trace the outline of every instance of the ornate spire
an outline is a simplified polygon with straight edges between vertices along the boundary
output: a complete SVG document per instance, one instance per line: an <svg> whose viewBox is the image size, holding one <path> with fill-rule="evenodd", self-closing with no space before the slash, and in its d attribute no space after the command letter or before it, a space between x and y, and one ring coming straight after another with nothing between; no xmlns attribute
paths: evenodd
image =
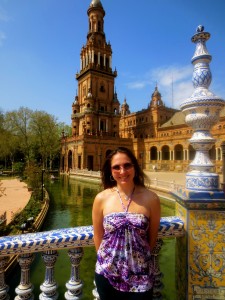
<svg viewBox="0 0 225 300"><path fill-rule="evenodd" d="M214 94L208 90L212 77L209 65L212 58L208 52L206 46L206 41L210 38L210 34L208 32L204 32L204 28L201 24L197 29L197 33L192 38L192 42L196 44L195 52L192 61L194 68L192 80L194 88L194 91L190 98L189 98L181 104L181 108L186 117L185 118L186 123L194 129L194 133L190 140L190 143L196 151L196 154L194 159L190 165L191 171L186 176L186 185L187 189L201 191L215 191L219 189L219 175L211 172L214 165L210 159L209 155L209 151L215 143L215 139L210 135L210 129L218 122L220 111L224 105L224 100Z"/></svg>

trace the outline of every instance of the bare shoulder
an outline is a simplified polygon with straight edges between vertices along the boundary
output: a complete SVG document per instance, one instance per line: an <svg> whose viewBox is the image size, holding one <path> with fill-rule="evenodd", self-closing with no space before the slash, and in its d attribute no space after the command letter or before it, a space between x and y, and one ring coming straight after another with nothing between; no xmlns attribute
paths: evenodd
<svg viewBox="0 0 225 300"><path fill-rule="evenodd" d="M153 201L159 201L159 198L157 194L149 189L146 188L146 193L149 199L151 199Z"/></svg>
<svg viewBox="0 0 225 300"><path fill-rule="evenodd" d="M151 190L147 188L143 187L141 187L141 192L142 192L145 199L149 201L149 200L153 201L157 201L155 202L159 201L159 198L157 194Z"/></svg>
<svg viewBox="0 0 225 300"><path fill-rule="evenodd" d="M94 201L96 204L100 204L108 197L110 193L110 189L105 189L107 190L104 190L98 193L95 198Z"/></svg>
<svg viewBox="0 0 225 300"><path fill-rule="evenodd" d="M142 194L145 202L147 206L151 209L151 208L155 208L160 206L160 200L157 194L151 190L147 188L143 187L142 190Z"/></svg>

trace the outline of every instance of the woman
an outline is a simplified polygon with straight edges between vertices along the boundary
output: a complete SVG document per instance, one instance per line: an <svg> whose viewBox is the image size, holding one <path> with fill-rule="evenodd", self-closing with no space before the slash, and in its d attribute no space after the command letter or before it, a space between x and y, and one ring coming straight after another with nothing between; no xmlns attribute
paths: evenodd
<svg viewBox="0 0 225 300"><path fill-rule="evenodd" d="M152 299L152 293L153 281L151 259L151 252L155 245L160 221L160 203L158 195L144 187L144 175L138 164L137 160L132 152L128 148L120 147L110 153L105 162L102 169L102 182L105 189L97 195L94 201L92 213L94 232L94 241L97 253L97 260L95 274L95 280L98 292L101 300L146 300Z"/></svg>

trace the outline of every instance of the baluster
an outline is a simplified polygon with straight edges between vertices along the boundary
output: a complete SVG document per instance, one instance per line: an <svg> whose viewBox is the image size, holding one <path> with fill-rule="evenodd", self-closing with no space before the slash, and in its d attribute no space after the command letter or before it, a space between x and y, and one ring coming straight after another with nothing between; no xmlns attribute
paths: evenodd
<svg viewBox="0 0 225 300"><path fill-rule="evenodd" d="M163 240L161 239L157 239L157 242L155 247L152 252L152 261L154 273L153 274L154 278L153 293L153 299L155 300L159 300L163 299L162 296L161 292L163 288L163 284L161 280L163 276L164 275L160 272L159 261L159 253L163 244Z"/></svg>
<svg viewBox="0 0 225 300"><path fill-rule="evenodd" d="M9 295L7 293L9 289L5 282L5 266L6 266L8 261L8 257L0 257L0 300L9 300Z"/></svg>
<svg viewBox="0 0 225 300"><path fill-rule="evenodd" d="M18 256L18 260L21 270L21 275L20 282L19 286L15 289L15 291L17 295L15 298L15 300L33 300L34 298L32 291L33 293L33 286L30 281L30 266L34 259L34 254L32 253L26 253L28 254L23 254Z"/></svg>
<svg viewBox="0 0 225 300"><path fill-rule="evenodd" d="M70 279L66 284L67 291L65 294L65 299L70 300L76 300L81 299L82 294L82 290L83 284L80 278L80 262L83 256L83 248L79 247L80 248L69 249L68 254L70 258L71 266L71 270Z"/></svg>
<svg viewBox="0 0 225 300"><path fill-rule="evenodd" d="M50 250L42 253L42 258L43 258L46 269L45 274L45 280L41 286L40 287L40 288L42 292L39 296L39 299L42 300L53 300L58 299L58 295L57 288L58 286L54 278L54 266L56 262L58 255L57 251L55 250Z"/></svg>
<svg viewBox="0 0 225 300"><path fill-rule="evenodd" d="M92 295L94 296L94 300L100 300L100 299L96 286L95 279L94 281L94 289L92 291Z"/></svg>

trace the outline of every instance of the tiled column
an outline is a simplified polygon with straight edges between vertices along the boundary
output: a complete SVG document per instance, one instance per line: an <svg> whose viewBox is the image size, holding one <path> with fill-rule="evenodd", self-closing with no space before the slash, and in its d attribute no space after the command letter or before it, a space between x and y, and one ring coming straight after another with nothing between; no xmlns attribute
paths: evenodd
<svg viewBox="0 0 225 300"><path fill-rule="evenodd" d="M225 299L225 214L225 200L220 200L202 201L201 199L193 201L178 198L176 206L176 215L182 219L184 223L184 227L186 232L186 236L177 240L177 246L176 257L177 263L176 267L178 275L177 290L178 292L177 299L182 300Z"/></svg>
<svg viewBox="0 0 225 300"><path fill-rule="evenodd" d="M210 129L218 122L220 110L224 107L224 100L210 92L208 89L212 78L209 64L212 58L208 52L206 46L206 41L210 38L210 34L204 31L204 26L198 26L196 34L192 38L192 42L196 43L196 49L191 63L194 65L193 80L194 91L191 97L184 101L181 106L187 124L193 127L194 133L192 137L189 141L196 151L195 159L190 164L190 171L186 175L186 188L173 193L177 196L176 210L176 214L184 223L186 236L178 240L176 257L177 261L177 273L179 274L177 299L182 300L196 300L225 299L225 196L219 185L219 175L212 172L214 165L209 156L209 151L215 143L215 139L210 135Z"/></svg>

